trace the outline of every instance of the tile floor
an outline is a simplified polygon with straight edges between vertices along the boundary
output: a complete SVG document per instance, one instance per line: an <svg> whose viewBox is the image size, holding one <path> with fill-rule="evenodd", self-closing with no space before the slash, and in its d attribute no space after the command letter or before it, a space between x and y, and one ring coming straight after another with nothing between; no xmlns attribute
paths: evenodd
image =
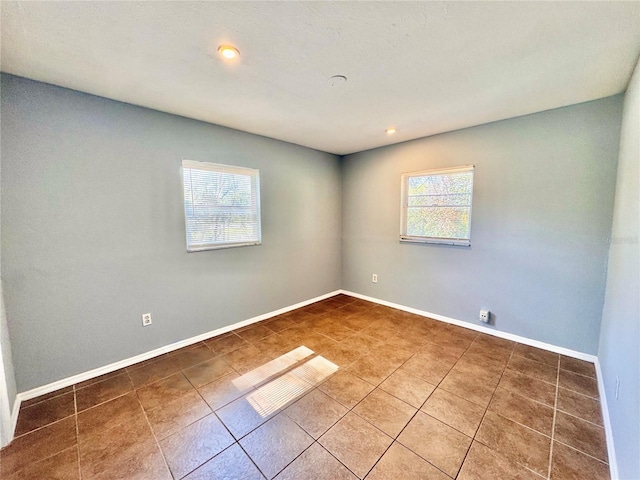
<svg viewBox="0 0 640 480"><path fill-rule="evenodd" d="M0 477L7 480L50 479L272 479L488 479L609 479L607 454L594 368L592 364L341 295L23 403L14 442L0 452Z"/></svg>

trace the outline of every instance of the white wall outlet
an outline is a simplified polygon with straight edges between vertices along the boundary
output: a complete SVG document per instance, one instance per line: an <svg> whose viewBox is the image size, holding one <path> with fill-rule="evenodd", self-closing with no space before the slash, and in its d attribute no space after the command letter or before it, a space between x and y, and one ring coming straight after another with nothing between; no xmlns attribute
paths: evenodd
<svg viewBox="0 0 640 480"><path fill-rule="evenodd" d="M489 323L490 321L491 314L490 311L486 310L480 310L479 319L484 323Z"/></svg>
<svg viewBox="0 0 640 480"><path fill-rule="evenodd" d="M146 314L142 314L142 325L144 326L148 326L152 324L152 322L151 313L144 313Z"/></svg>
<svg viewBox="0 0 640 480"><path fill-rule="evenodd" d="M616 380L615 395L616 400L620 399L619 398L620 384L621 382L618 376L616 376Z"/></svg>
<svg viewBox="0 0 640 480"><path fill-rule="evenodd" d="M377 274L372 274L372 283L376 283L378 282L378 278Z"/></svg>

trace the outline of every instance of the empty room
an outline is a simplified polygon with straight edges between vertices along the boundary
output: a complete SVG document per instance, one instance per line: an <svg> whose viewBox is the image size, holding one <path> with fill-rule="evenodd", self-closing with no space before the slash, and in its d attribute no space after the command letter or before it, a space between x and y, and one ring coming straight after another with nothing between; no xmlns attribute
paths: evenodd
<svg viewBox="0 0 640 480"><path fill-rule="evenodd" d="M480 2L310 1L272 2L4 1L0 1L0 478L8 480L202 480L206 479L349 480L640 480L640 2Z"/></svg>

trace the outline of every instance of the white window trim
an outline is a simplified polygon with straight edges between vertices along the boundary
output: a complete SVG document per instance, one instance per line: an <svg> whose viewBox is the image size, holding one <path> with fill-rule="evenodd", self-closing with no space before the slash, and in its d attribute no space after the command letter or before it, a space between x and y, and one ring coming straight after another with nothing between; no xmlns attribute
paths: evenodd
<svg viewBox="0 0 640 480"><path fill-rule="evenodd" d="M406 235L407 227L407 198L408 178L417 176L469 172L475 172L475 165L467 165L463 166L439 169L435 169L403 173L401 177L401 207L400 240L401 243L411 243L434 244L471 247L471 225L469 225L469 239L463 239L432 237L423 237ZM473 193L473 183L472 181L471 192L472 202L470 207L469 218L471 223L472 215Z"/></svg>
<svg viewBox="0 0 640 480"><path fill-rule="evenodd" d="M245 167L242 167L183 159L181 167L181 186L183 194L183 209L185 225L185 240L188 253L210 250L214 250L239 247L262 245L261 212L260 181L259 170ZM185 168L197 169L218 172L246 175L251 175L255 182L253 189L257 198L258 233L258 237L257 241L243 242L233 242L210 244L195 244L189 245L187 229L187 222L186 201L184 185L184 172Z"/></svg>

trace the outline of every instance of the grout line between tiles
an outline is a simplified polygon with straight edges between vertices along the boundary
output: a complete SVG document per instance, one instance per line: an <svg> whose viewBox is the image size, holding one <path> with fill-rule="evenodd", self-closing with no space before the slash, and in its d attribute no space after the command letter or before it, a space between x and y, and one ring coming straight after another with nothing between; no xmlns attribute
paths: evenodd
<svg viewBox="0 0 640 480"><path fill-rule="evenodd" d="M23 404L20 409L21 411L35 406L47 401L52 400L61 396L72 393L74 392L75 388L72 388L72 390L55 395L38 401L30 404L26 405ZM25 403L30 401L31 400L27 400Z"/></svg>
<svg viewBox="0 0 640 480"><path fill-rule="evenodd" d="M317 442L312 436L307 433L308 436L313 440L309 446L308 446L301 452L297 455L290 461L281 469L274 475L270 478L274 478L276 477L296 460L301 456ZM269 478L266 474L264 478Z"/></svg>
<svg viewBox="0 0 640 480"><path fill-rule="evenodd" d="M484 420L489 409L491 403L506 369L510 361L514 354L516 344L514 344L510 354L509 359L505 363L495 388L486 406L481 420L478 425L474 434L470 445L460 466L456 475L456 478L461 470L467 458L472 446L474 441L476 441L476 436Z"/></svg>
<svg viewBox="0 0 640 480"><path fill-rule="evenodd" d="M508 368L508 363L505 369L520 375L545 383L549 385L553 385L554 384L538 377L533 376L518 370L516 370L512 368Z"/></svg>
<svg viewBox="0 0 640 480"><path fill-rule="evenodd" d="M26 410L28 410L42 404L42 403L50 401L57 399L62 396L71 394L75 392L75 388L72 388L72 390L50 397L28 405L21 405L20 409L20 413L21 413Z"/></svg>
<svg viewBox="0 0 640 480"><path fill-rule="evenodd" d="M558 395L559 387L560 365L560 357L558 360L558 368L556 382L556 389L554 405L554 411L552 425L551 436L551 440L548 464L548 470L547 479L551 478L552 467L553 455L553 448L555 432L555 427L557 415L557 411Z"/></svg>
<svg viewBox="0 0 640 480"><path fill-rule="evenodd" d="M127 395L133 392L135 393L136 392L135 388L130 390L122 393L109 398L101 402L84 409L78 412L76 407L77 414L85 412L102 405L111 401Z"/></svg>
<svg viewBox="0 0 640 480"><path fill-rule="evenodd" d="M366 477L375 467L379 463L382 458L396 441L405 448L416 455L420 458L424 458L419 455L419 454L403 444L397 440L411 422L417 415L420 412L424 413L425 415L429 415L424 412L421 409L425 404L431 396L437 389L444 379L451 371L455 365L469 349L475 340L476 336L462 354L450 368L447 372L438 383L432 392L428 396L422 404L411 417L409 420L396 436L391 438L393 439L391 443L379 457L365 476ZM403 365L416 355L417 350L413 355L406 360L388 376L381 383L382 383L394 373ZM448 474L432 463L425 459L424 460L430 465L442 472L444 474L448 476ZM457 478L459 471L462 466L470 448L471 443L465 454L465 457L461 463L456 476ZM352 408L354 409L362 400ZM379 387L380 384L374 389ZM356 415L358 414L354 412ZM439 421L441 420L435 419ZM472 440L473 443L473 437Z"/></svg>
<svg viewBox="0 0 640 480"><path fill-rule="evenodd" d="M139 399L134 389L134 391L138 404L142 411L148 426L152 434L157 447L162 457L164 463L167 470L171 476L171 478L175 478L172 471L169 467L167 460L161 447L158 439L149 420L146 412Z"/></svg>
<svg viewBox="0 0 640 480"><path fill-rule="evenodd" d="M44 429L50 426L61 422L68 419L73 416L74 416L74 414L70 414L65 417L62 418L51 422L24 433L18 436L15 436L13 440L19 439L25 437L25 436Z"/></svg>
<svg viewBox="0 0 640 480"><path fill-rule="evenodd" d="M78 416L77 401L75 385L73 385L74 401L74 412L76 435L76 448L77 452L78 470L78 478L81 480L82 478L82 472L80 458L80 450L79 433Z"/></svg>
<svg viewBox="0 0 640 480"><path fill-rule="evenodd" d="M196 387L192 385L190 381L187 377L187 380L198 394L200 397L208 406L211 410L211 412L209 415L213 414L220 422L234 440L234 442L226 448L223 451L230 447L231 445L236 444L240 447L243 451L256 467L260 472L264 473L253 460L249 454L245 451L240 442L240 440L267 423L269 421L279 414L284 412L284 408L276 414L271 417L264 422L257 426L253 429L238 439L234 436L227 426L217 414L215 410L208 404L200 392ZM214 458L221 453L223 452L221 451L213 457L197 467L192 471L187 474L187 475L191 473L196 470L209 461ZM308 449L305 449L289 463L283 467L283 469L285 468L299 456L307 450ZM234 368L230 366L233 372L239 373L234 369ZM314 443L315 443L315 439L309 435L313 440L314 440L310 446ZM236 399L229 402L225 405L227 405L238 399ZM186 426L181 428L180 430L184 429L184 428L188 427L188 425ZM154 432L154 438L156 438L156 442L157 442L157 438ZM195 420L197 421L191 423L190 425L200 420L202 419ZM206 346L211 349L208 345ZM146 416L146 410L145 413L145 418ZM243 398L241 397L243 396L239 397L237 398ZM184 370L180 370L181 372ZM148 419L147 417L147 420L149 423ZM163 453L163 457L164 459L164 455ZM166 464L166 460L165 458L165 462ZM219 408L223 408L223 405L222 407ZM203 363L205 362L200 362ZM188 367L189 368L192 366ZM144 407L143 410L144 412ZM153 428L152 431L153 433Z"/></svg>
<svg viewBox="0 0 640 480"><path fill-rule="evenodd" d="M577 448L566 443L561 441L555 440L556 442L584 455L601 463L608 466L610 462L604 461Z"/></svg>
<svg viewBox="0 0 640 480"><path fill-rule="evenodd" d="M604 426L590 421L579 416L565 411L561 409L556 410L566 415L577 419L599 428L604 429Z"/></svg>
<svg viewBox="0 0 640 480"><path fill-rule="evenodd" d="M357 478L359 478L357 474L354 472L330 451L326 448L318 441L319 439L315 441L321 448L335 459L350 472Z"/></svg>
<svg viewBox="0 0 640 480"><path fill-rule="evenodd" d="M499 412L493 412L496 414L520 426L532 431L545 437L551 439L551 447L552 449L553 440L552 436L550 436L531 427L527 425L521 423L517 421L500 414ZM549 472L546 477L532 470L528 467L518 462L515 462L520 466L542 478L548 479ZM485 413L481 422L484 421L484 417L489 411L489 407L495 395L495 393L499 387L499 381L497 385L495 390L489 403L486 408ZM514 354L513 350L509 360L505 366L501 375L501 379L507 369L508 364ZM550 449L549 460L549 468L550 470L551 455L551 451ZM558 384L556 382L556 399L557 397ZM547 407L551 407L541 402L536 402ZM552 422L552 431L551 429L552 435L554 430L554 426ZM555 420L555 412L556 410L554 405L554 422ZM520 373L530 378L537 378L533 377ZM558 370L557 376L559 376L559 372ZM523 398L528 398L527 396ZM486 446L489 448L491 447ZM474 438L475 441L475 435ZM521 372L516 372L519 373ZM544 382L547 383L549 382ZM478 429L479 431L479 426ZM477 430L476 433L477 435Z"/></svg>
<svg viewBox="0 0 640 480"><path fill-rule="evenodd" d="M587 375L581 373L561 368L559 369L561 370L568 373L580 376L581 377L588 378L593 380L597 380L597 376Z"/></svg>
<svg viewBox="0 0 640 480"><path fill-rule="evenodd" d="M141 384L136 386L132 380L133 389L137 391L138 389L142 389L142 388L156 383L166 379L176 374L182 372L180 371L182 370L178 369L160 378L155 379L152 381ZM131 380L131 375L130 378Z"/></svg>
<svg viewBox="0 0 640 480"><path fill-rule="evenodd" d="M262 471L258 466L253 459L244 448L240 443L237 439L233 444L226 448L229 448L234 445L234 444L238 446L249 460L263 476L264 478L268 479L268 478ZM222 453L221 451L218 455Z"/></svg>
<svg viewBox="0 0 640 480"><path fill-rule="evenodd" d="M397 367L376 386L372 386L375 387L361 399L352 407L348 408L347 412L321 435L318 440L324 436L329 430L350 413L354 413L358 418L360 418L379 431L384 435L392 439L392 441L389 445L384 451L378 458L367 472L363 478L367 476L375 466L386 453L393 444L404 429L417 413L419 409L414 413L405 426L396 436L397 437L392 437L359 415L354 411L356 407L383 383L387 379L392 375L410 359L415 355L415 351L409 358L404 361ZM327 449L326 450L352 473L359 478L357 474L350 469L334 455ZM360 378L356 373L352 372L348 372L370 385L372 385L365 380ZM324 448L322 444L318 443ZM352 364L356 362L354 361ZM347 371L346 369L343 371Z"/></svg>
<svg viewBox="0 0 640 480"><path fill-rule="evenodd" d="M529 401L533 402L542 406L545 407L553 409L554 408L553 406L543 402L522 394L517 391L511 390L508 389L503 386L497 385L496 390L499 388L508 392L513 395L521 397ZM532 378L534 377L530 377L528 378ZM501 378L502 380L502 375Z"/></svg>

